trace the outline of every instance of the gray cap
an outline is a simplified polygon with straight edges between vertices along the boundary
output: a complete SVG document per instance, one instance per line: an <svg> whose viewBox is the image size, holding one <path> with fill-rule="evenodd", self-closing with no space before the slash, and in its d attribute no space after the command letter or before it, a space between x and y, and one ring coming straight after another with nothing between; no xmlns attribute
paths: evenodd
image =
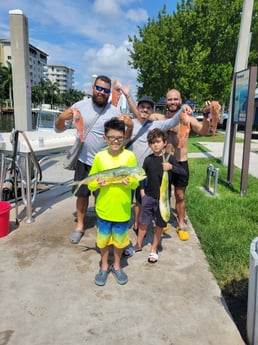
<svg viewBox="0 0 258 345"><path fill-rule="evenodd" d="M148 96L145 96L141 97L138 101L138 107L141 103L145 102L149 103L152 107L153 109L154 105L154 101Z"/></svg>

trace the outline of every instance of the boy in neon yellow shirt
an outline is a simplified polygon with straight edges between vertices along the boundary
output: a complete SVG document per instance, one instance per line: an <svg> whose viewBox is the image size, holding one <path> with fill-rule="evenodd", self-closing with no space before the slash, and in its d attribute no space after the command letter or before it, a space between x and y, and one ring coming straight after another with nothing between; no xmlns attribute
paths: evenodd
<svg viewBox="0 0 258 345"><path fill-rule="evenodd" d="M96 285L103 286L106 282L108 274L111 271L120 285L127 284L128 278L124 271L120 268L120 262L122 251L129 243L128 223L131 216L131 191L135 189L138 185L138 180L131 177L127 177L120 183L107 183L104 179L98 178L88 184L89 190L94 191L99 189L95 207L98 219L97 244L101 251L101 267L98 273L95 277L95 281ZM104 139L108 145L108 149L98 152L95 156L89 176L105 170L116 168L123 166L137 166L136 158L133 152L123 148L125 137L125 127L124 122L115 118L113 118L104 124ZM114 263L110 268L108 265L108 259L111 244L113 245L114 257Z"/></svg>

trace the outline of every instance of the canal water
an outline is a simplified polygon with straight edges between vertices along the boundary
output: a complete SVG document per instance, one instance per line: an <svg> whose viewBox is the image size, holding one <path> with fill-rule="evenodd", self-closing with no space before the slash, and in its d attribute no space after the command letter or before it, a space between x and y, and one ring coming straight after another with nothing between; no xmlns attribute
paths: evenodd
<svg viewBox="0 0 258 345"><path fill-rule="evenodd" d="M11 132L14 127L14 114L4 114L0 113L0 132ZM36 114L33 113L32 116L32 129L36 129L36 122L37 118Z"/></svg>

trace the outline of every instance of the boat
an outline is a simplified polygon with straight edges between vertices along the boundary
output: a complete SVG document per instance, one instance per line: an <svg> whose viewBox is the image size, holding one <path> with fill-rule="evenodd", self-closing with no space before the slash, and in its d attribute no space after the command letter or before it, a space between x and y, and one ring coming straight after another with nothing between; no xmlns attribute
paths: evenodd
<svg viewBox="0 0 258 345"><path fill-rule="evenodd" d="M32 108L32 113L36 114L36 131L45 131L54 130L54 127L55 121L57 117L62 111L58 109L37 108L34 108L33 110Z"/></svg>

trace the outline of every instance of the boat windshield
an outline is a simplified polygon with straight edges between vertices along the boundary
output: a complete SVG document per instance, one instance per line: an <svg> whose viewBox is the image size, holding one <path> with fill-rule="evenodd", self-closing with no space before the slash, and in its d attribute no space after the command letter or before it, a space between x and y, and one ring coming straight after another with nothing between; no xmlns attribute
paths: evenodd
<svg viewBox="0 0 258 345"><path fill-rule="evenodd" d="M54 127L55 121L57 117L60 113L60 111L51 111L41 110L37 115L36 130L39 131L50 130L54 130Z"/></svg>

